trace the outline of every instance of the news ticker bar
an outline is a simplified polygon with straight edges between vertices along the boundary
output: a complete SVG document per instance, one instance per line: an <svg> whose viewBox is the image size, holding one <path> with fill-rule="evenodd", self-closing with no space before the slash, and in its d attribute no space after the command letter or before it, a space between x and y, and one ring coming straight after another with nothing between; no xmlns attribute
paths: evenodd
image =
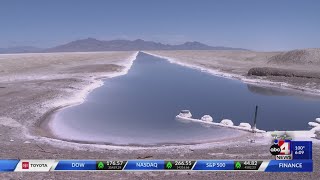
<svg viewBox="0 0 320 180"><path fill-rule="evenodd" d="M37 172L60 171L182 171L247 171L274 172L313 172L313 160L241 160L237 161L233 160L199 160L195 161L189 160L174 160L170 161L160 160L140 160L118 161L108 161L86 160L11 160L0 160L0 172L19 172L28 171Z"/></svg>

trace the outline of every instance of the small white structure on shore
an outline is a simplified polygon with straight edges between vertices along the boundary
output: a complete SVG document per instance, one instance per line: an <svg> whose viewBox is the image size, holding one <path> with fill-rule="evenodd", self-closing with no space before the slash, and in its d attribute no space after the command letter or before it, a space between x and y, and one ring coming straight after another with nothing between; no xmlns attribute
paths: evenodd
<svg viewBox="0 0 320 180"><path fill-rule="evenodd" d="M191 112L188 110L181 110L179 115L180 117L191 118L192 116Z"/></svg>
<svg viewBox="0 0 320 180"><path fill-rule="evenodd" d="M250 129L251 129L251 125L248 123L243 123L243 122L239 124L240 127L244 127Z"/></svg>
<svg viewBox="0 0 320 180"><path fill-rule="evenodd" d="M226 119L223 119L220 123L227 126L232 126L235 124L231 121L233 120Z"/></svg>
<svg viewBox="0 0 320 180"><path fill-rule="evenodd" d="M213 118L209 115L204 115L201 119L202 121L209 122L213 122Z"/></svg>
<svg viewBox="0 0 320 180"><path fill-rule="evenodd" d="M314 127L320 126L320 124L319 124L315 122L309 122L308 125Z"/></svg>
<svg viewBox="0 0 320 180"><path fill-rule="evenodd" d="M314 127L309 131L313 133L314 133L315 136L320 136L320 118L316 118L315 121L317 122L309 122L308 125Z"/></svg>

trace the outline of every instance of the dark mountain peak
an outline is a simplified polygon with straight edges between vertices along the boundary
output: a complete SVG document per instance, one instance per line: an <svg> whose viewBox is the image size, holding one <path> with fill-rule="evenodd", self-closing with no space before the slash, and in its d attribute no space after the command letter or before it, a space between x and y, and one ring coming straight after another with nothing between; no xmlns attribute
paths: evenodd
<svg viewBox="0 0 320 180"><path fill-rule="evenodd" d="M177 45L179 49L184 50L184 49L199 50L211 50L216 48L214 47L212 47L202 43L195 41L190 42L190 41L188 42L183 43L185 44Z"/></svg>
<svg viewBox="0 0 320 180"><path fill-rule="evenodd" d="M203 44L197 41L188 41L183 44Z"/></svg>
<svg viewBox="0 0 320 180"><path fill-rule="evenodd" d="M143 42L147 42L141 39L137 39L132 42L141 42L139 43Z"/></svg>
<svg viewBox="0 0 320 180"><path fill-rule="evenodd" d="M84 39L83 39L72 41L73 42L101 42L101 41L94 38L89 38L91 37Z"/></svg>
<svg viewBox="0 0 320 180"><path fill-rule="evenodd" d="M193 46L203 46L210 47L208 45L201 43L197 41L194 41L190 42L192 41L188 41L186 42L182 45Z"/></svg>

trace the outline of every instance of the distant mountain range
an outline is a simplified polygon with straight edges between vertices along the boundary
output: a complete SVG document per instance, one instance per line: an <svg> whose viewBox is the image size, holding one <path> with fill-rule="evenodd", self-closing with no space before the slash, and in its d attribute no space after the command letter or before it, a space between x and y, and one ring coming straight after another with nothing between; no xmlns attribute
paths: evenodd
<svg viewBox="0 0 320 180"><path fill-rule="evenodd" d="M127 51L150 50L247 50L240 48L236 48L217 46L210 46L196 41L192 42L186 42L182 44L177 45L173 45L158 43L151 41L145 41L141 39L133 40L134 41L126 40L111 40L109 41L99 40L92 38L85 39L73 41L69 43L57 46L52 48L44 49L26 46L24 47L0 48L0 53L30 53L35 52L33 53L44 52L82 52L105 51Z"/></svg>

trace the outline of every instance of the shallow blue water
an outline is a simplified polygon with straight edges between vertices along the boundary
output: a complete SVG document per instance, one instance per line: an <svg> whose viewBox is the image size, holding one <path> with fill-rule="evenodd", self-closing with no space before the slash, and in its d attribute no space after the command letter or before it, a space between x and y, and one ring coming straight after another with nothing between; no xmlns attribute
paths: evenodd
<svg viewBox="0 0 320 180"><path fill-rule="evenodd" d="M83 104L62 109L56 113L52 122L53 132L58 136L66 139L119 144L148 144L171 143L192 143L239 135L233 130L214 127L205 127L197 123L184 124L174 119L181 109L189 109L196 118L207 114L211 115L215 121L220 122L222 118L231 118L236 125L242 122L252 123L255 105L259 105L257 127L266 130L287 130L308 129L307 122L312 121L319 116L320 99L295 96L291 92L275 89L269 89L252 86L248 86L240 81L218 77L196 70L169 63L168 61L145 54L140 52L128 74L110 79L105 80L105 84L91 92Z"/></svg>

